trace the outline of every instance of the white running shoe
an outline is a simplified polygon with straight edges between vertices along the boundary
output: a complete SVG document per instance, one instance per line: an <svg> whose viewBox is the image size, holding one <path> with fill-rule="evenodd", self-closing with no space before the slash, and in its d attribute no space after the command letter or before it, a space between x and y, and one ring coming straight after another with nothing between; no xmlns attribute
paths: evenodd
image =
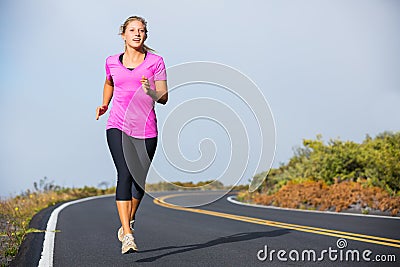
<svg viewBox="0 0 400 267"><path fill-rule="evenodd" d="M118 231L117 235L120 242L121 241L122 243L124 235L123 231L123 227L121 226ZM134 231L134 220L133 220L131 221L130 222L130 227L133 235Z"/></svg>
<svg viewBox="0 0 400 267"><path fill-rule="evenodd" d="M132 234L126 234L123 238L122 242L122 246L121 250L122 254L130 253L133 252L137 251L137 247L134 241L134 238Z"/></svg>

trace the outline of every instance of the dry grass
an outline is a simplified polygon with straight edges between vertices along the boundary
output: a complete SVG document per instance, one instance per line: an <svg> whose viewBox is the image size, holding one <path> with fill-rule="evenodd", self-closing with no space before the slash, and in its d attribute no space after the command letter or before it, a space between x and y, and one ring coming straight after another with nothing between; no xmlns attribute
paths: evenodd
<svg viewBox="0 0 400 267"><path fill-rule="evenodd" d="M369 186L366 180L360 180L356 182L350 181L337 182L329 186L322 181L315 181L308 180L300 182L290 181L274 194L269 195L261 193L249 193L243 190L237 197L243 201L266 205L271 205L280 207L304 209L329 210L339 212L354 207L360 209L364 214L371 210L379 210L383 212L389 212L392 216L396 216L399 212L400 208L400 196L390 196L389 193L379 187Z"/></svg>

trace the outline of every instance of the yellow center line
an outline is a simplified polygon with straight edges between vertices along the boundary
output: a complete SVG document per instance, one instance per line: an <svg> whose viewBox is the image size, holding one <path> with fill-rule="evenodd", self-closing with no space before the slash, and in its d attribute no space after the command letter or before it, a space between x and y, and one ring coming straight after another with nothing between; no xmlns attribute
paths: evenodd
<svg viewBox="0 0 400 267"><path fill-rule="evenodd" d="M177 210L185 211L203 214L219 217L240 221L263 225L271 226L281 228L294 230L298 231L330 236L349 239L369 243L371 243L400 248L400 240L354 233L320 228L316 227L293 224L286 223L275 221L267 220L256 218L225 213L207 210L198 209L192 208L188 208L172 204L165 202L166 199L175 197L180 196L186 196L194 194L192 193L188 194L177 194L169 195L153 199L154 203L161 206Z"/></svg>

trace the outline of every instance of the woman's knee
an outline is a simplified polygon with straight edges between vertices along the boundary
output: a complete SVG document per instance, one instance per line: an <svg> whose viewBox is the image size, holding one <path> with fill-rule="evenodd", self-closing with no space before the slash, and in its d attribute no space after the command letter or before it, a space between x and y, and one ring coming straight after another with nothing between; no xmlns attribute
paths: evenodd
<svg viewBox="0 0 400 267"><path fill-rule="evenodd" d="M132 186L132 197L138 200L141 200L143 198L144 194L144 188L143 188L135 182L134 182Z"/></svg>
<svg viewBox="0 0 400 267"><path fill-rule="evenodd" d="M118 173L117 183L116 190L116 200L130 200L132 197L131 189L132 185L132 181L133 179L129 172L121 172L123 173Z"/></svg>

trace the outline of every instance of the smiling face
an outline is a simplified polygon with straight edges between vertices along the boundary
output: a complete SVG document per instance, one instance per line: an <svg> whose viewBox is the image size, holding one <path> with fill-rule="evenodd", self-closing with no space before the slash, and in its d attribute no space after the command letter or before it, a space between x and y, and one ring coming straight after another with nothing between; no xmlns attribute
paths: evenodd
<svg viewBox="0 0 400 267"><path fill-rule="evenodd" d="M121 34L123 39L124 39L126 45L135 49L142 49L144 43L147 37L145 25L140 21L136 20L133 20L126 26L125 31Z"/></svg>

